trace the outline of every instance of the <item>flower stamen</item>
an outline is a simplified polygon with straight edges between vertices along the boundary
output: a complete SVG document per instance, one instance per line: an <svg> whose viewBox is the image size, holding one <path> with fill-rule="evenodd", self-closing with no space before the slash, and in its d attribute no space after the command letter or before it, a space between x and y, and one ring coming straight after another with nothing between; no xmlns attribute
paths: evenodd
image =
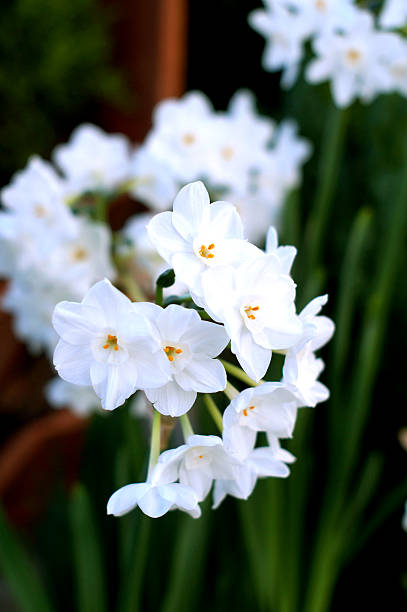
<svg viewBox="0 0 407 612"><path fill-rule="evenodd" d="M215 248L215 244L213 243L211 243L207 248L205 245L201 245L201 247L199 251L199 254L203 257L209 259L214 258L214 254L209 251L213 250Z"/></svg>
<svg viewBox="0 0 407 612"><path fill-rule="evenodd" d="M244 311L249 319L253 320L256 318L253 312L257 312L259 310L259 306L253 306L255 307L249 306L248 306L244 308Z"/></svg>
<svg viewBox="0 0 407 612"><path fill-rule="evenodd" d="M169 361L172 362L174 361L174 356L176 356L182 354L182 349L167 345L163 349L166 354Z"/></svg>
<svg viewBox="0 0 407 612"><path fill-rule="evenodd" d="M117 336L109 334L108 333L106 345L105 343L103 346L103 349L113 348L113 350L118 351L119 349L119 347L117 341Z"/></svg>

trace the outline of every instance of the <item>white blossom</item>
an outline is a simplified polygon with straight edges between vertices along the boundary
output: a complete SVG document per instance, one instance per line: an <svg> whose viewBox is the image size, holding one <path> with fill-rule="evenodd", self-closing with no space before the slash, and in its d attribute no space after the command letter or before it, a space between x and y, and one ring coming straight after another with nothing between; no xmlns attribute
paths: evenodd
<svg viewBox="0 0 407 612"><path fill-rule="evenodd" d="M157 464L150 475L146 482L125 485L113 494L108 501L107 508L107 513L117 516L121 516L129 512L137 507L141 509L143 513L153 518L159 518L171 510L177 509L185 511L194 518L199 518L201 513L196 495L192 488L172 481L167 478L163 477L163 465Z"/></svg>
<svg viewBox="0 0 407 612"><path fill-rule="evenodd" d="M406 25L407 21L407 5L405 0L385 0L383 8L380 14L379 21L380 26L384 28L400 28Z"/></svg>
<svg viewBox="0 0 407 612"><path fill-rule="evenodd" d="M231 348L242 367L250 377L257 381L267 372L273 350L283 350L295 345L302 335L303 325L295 311L295 283L284 271L280 259L274 254L263 254L235 269L228 267L213 268L202 276L205 306L213 319L223 323L231 339Z"/></svg>
<svg viewBox="0 0 407 612"><path fill-rule="evenodd" d="M216 324L201 320L197 312L177 305L171 305L164 309L154 304L148 303L136 303L134 307L134 312L139 313L148 319L160 344L163 353L168 361L170 372L170 379L162 385L151 388L145 387L146 394L157 410L163 414L175 417L186 413L192 406L197 396L197 392L210 393L223 390L226 385L226 374L223 366L219 360L215 359L224 349L228 343L229 339L223 327Z"/></svg>
<svg viewBox="0 0 407 612"><path fill-rule="evenodd" d="M319 403L325 401L329 398L329 391L326 386L318 381L318 377L324 368L324 364L323 360L316 357L312 349L312 340L287 351L283 369L283 381L297 398L299 407L305 406L314 407Z"/></svg>
<svg viewBox="0 0 407 612"><path fill-rule="evenodd" d="M246 389L233 399L223 414L223 438L226 450L234 456L241 459L246 457L253 448L256 440L257 432L264 431L277 437L282 438L291 437L295 425L297 410L297 401L292 392L282 384L277 382L267 382L253 388Z"/></svg>
<svg viewBox="0 0 407 612"><path fill-rule="evenodd" d="M174 201L173 212L164 212L155 216L148 225L149 236L159 253L175 271L176 277L187 285L191 292L199 298L202 294L201 275L205 270L227 265L236 265L258 254L258 249L243 239L243 228L241 220L234 206L225 202L215 202L210 204L209 196L202 182L196 182L185 186L178 194Z"/></svg>
<svg viewBox="0 0 407 612"><path fill-rule="evenodd" d="M141 201L149 207L155 210L164 210L169 209L177 191L177 184L170 168L167 164L153 156L145 146L141 146L132 154L130 164L130 192L133 197Z"/></svg>
<svg viewBox="0 0 407 612"><path fill-rule="evenodd" d="M91 386L80 386L66 382L59 377L55 377L48 382L45 388L45 393L48 403L52 406L58 408L63 408L67 407L77 414L82 416L86 416L100 407L100 401L95 392Z"/></svg>
<svg viewBox="0 0 407 612"><path fill-rule="evenodd" d="M100 128L91 124L82 124L74 130L68 143L56 147L53 154L53 160L64 174L68 182L70 194L74 196L87 191L110 191L118 188L129 179L130 145L125 136L118 134L107 134Z"/></svg>
<svg viewBox="0 0 407 612"><path fill-rule="evenodd" d="M168 361L147 319L142 315L134 310L135 305L126 296L116 289L106 279L95 284L87 293L81 303L71 302L61 302L56 306L53 318L53 324L60 338L54 354L54 364L61 378L72 383L82 385L92 385L95 391L102 401L102 407L110 411L120 405L139 388L154 388L165 384L170 378Z"/></svg>

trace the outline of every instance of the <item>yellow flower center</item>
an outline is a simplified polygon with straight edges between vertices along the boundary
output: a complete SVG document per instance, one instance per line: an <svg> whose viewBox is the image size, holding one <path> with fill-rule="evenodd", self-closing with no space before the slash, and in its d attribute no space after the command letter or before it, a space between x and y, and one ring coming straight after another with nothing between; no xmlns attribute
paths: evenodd
<svg viewBox="0 0 407 612"><path fill-rule="evenodd" d="M195 135L192 133L185 133L182 138L182 143L186 145L187 146L189 146L195 143L196 139Z"/></svg>
<svg viewBox="0 0 407 612"><path fill-rule="evenodd" d="M242 411L244 416L247 417L248 415L248 410L252 411L253 409L254 411L255 406L253 405L246 408Z"/></svg>
<svg viewBox="0 0 407 612"><path fill-rule="evenodd" d="M201 245L201 247L199 251L199 254L203 257L209 259L214 258L214 254L210 252L215 248L215 244L213 243L211 243L207 248L205 245Z"/></svg>
<svg viewBox="0 0 407 612"><path fill-rule="evenodd" d="M108 334L107 337L106 344L103 345L104 350L105 349L112 348L116 351L120 350L117 342L117 337L114 335Z"/></svg>
<svg viewBox="0 0 407 612"><path fill-rule="evenodd" d="M235 154L235 152L233 148L229 146L225 146L227 147L222 148L221 152L221 156L227 161L228 161L233 158L233 157Z"/></svg>
<svg viewBox="0 0 407 612"><path fill-rule="evenodd" d="M327 5L326 0L316 0L315 5L315 6L318 11L325 12L326 8L327 10Z"/></svg>
<svg viewBox="0 0 407 612"><path fill-rule="evenodd" d="M72 258L77 261L82 261L88 258L88 253L86 249L82 247L78 247L76 248L75 248L72 254Z"/></svg>
<svg viewBox="0 0 407 612"><path fill-rule="evenodd" d="M350 64L355 65L360 61L361 57L361 53L356 49L351 49L347 51L346 57Z"/></svg>
<svg viewBox="0 0 407 612"><path fill-rule="evenodd" d="M40 204L39 204L34 207L34 215L38 218L42 218L46 215L46 211L45 207Z"/></svg>
<svg viewBox="0 0 407 612"><path fill-rule="evenodd" d="M253 306L255 307L250 306L246 306L244 309L244 311L249 319L253 320L257 317L253 314L253 312L257 312L259 310L259 306Z"/></svg>
<svg viewBox="0 0 407 612"><path fill-rule="evenodd" d="M163 349L166 354L169 361L173 362L175 357L181 354L182 354L182 349L171 346L167 346Z"/></svg>

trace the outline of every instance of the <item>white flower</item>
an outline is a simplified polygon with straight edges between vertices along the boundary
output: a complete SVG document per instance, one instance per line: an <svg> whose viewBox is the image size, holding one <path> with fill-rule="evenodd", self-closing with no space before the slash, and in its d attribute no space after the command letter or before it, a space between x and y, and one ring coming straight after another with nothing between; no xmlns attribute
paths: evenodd
<svg viewBox="0 0 407 612"><path fill-rule="evenodd" d="M335 326L332 320L329 317L318 315L324 305L327 303L328 297L326 294L315 298L308 303L301 312L299 316L303 323L303 336L299 343L302 344L304 340L311 340L310 346L312 351L315 351L324 346L331 338L335 330Z"/></svg>
<svg viewBox="0 0 407 612"><path fill-rule="evenodd" d="M192 488L163 478L163 465L157 464L153 470L147 482L139 483L129 484L121 488L112 495L109 500L107 506L107 513L117 516L121 516L129 512L138 506L145 514L153 518L159 518L171 510L178 509L186 512L195 518L199 518L201 513L196 495Z"/></svg>
<svg viewBox="0 0 407 612"><path fill-rule="evenodd" d="M243 240L243 228L241 220L234 206L225 202L216 202L210 204L209 196L202 182L196 182L183 187L174 200L173 212L160 213L153 218L147 228L151 240L160 254L175 271L176 276L189 287L190 291L198 297L202 295L201 275L206 269L229 265L236 265L256 255L259 249Z"/></svg>
<svg viewBox="0 0 407 612"><path fill-rule="evenodd" d="M381 27L386 28L400 28L406 25L407 19L407 5L405 0L385 0L383 8L379 18L379 23Z"/></svg>
<svg viewBox="0 0 407 612"><path fill-rule="evenodd" d="M151 293L154 289L156 280L161 273L168 269L168 265L164 259L160 256L149 237L147 230L147 226L153 217L151 214L139 214L131 217L126 223L122 231L123 235L130 244L128 248L132 261L132 265L138 282L147 293ZM176 278L174 284L170 287L164 289L164 295L181 295L187 293L187 286Z"/></svg>
<svg viewBox="0 0 407 612"><path fill-rule="evenodd" d="M266 373L271 357L271 350L285 350L296 344L302 335L302 323L295 311L295 285L292 279L284 273L280 259L273 253L263 254L236 269L228 267L215 268L205 273L202 277L205 305L213 319L223 323L231 339L231 349L236 355L242 367L250 377L257 381Z"/></svg>
<svg viewBox="0 0 407 612"><path fill-rule="evenodd" d="M253 449L258 431L265 431L278 437L286 438L291 437L295 425L297 410L297 402L295 396L283 384L276 382L267 382L253 388L246 389L233 399L223 414L223 438L226 450L234 456L240 459L245 458Z"/></svg>
<svg viewBox="0 0 407 612"><path fill-rule="evenodd" d="M9 283L2 301L2 308L13 315L13 328L16 336L27 343L29 349L36 354L44 349L51 358L58 339L52 324L52 315L56 304L63 299L80 299L81 297L74 289L62 283L49 279L39 270L32 270L28 273L18 273Z"/></svg>
<svg viewBox="0 0 407 612"><path fill-rule="evenodd" d="M220 361L214 358L222 352L228 343L229 339L223 327L216 324L201 320L197 312L177 305L171 305L164 309L154 304L148 303L139 303L134 305L134 311L146 317L149 321L160 343L160 347L170 368L170 379L158 387L152 388L145 387L145 391L148 398L160 413L175 417L186 413L192 406L197 396L197 392L210 393L223 390L226 385L226 374L223 366Z"/></svg>
<svg viewBox="0 0 407 612"><path fill-rule="evenodd" d="M388 33L386 43L386 61L392 84L391 89L406 97L407 97L407 41L399 35L394 33Z"/></svg>
<svg viewBox="0 0 407 612"><path fill-rule="evenodd" d="M235 469L238 464L224 449L222 439L216 436L190 435L185 444L175 449L168 450L161 454L158 461L172 478L178 479L181 484L188 486L194 490L199 502L204 500L210 489L214 479L234 479Z"/></svg>
<svg viewBox="0 0 407 612"><path fill-rule="evenodd" d="M32 157L25 168L15 174L10 184L1 190L1 198L6 211L0 214L0 236L10 250L10 254L15 261L17 268L25 270L35 265L40 265L44 268L44 261L48 260L51 251L61 240L72 239L77 233L76 219L64 201L66 187L50 165L38 157Z"/></svg>
<svg viewBox="0 0 407 612"><path fill-rule="evenodd" d="M291 270L292 265L297 253L297 249L293 246L278 246L278 235L276 229L272 226L270 226L267 232L266 239L265 252L268 254L272 253L276 255L280 260L283 273L289 275Z"/></svg>
<svg viewBox="0 0 407 612"><path fill-rule="evenodd" d="M165 384L170 378L168 362L152 329L146 318L134 310L135 305L126 296L116 289L106 279L95 284L87 293L81 303L69 302L61 302L56 306L53 318L54 327L61 338L54 352L54 364L61 378L72 383L82 385L92 385L95 391L102 401L102 407L110 411L120 405L139 388L154 388Z"/></svg>
<svg viewBox="0 0 407 612"><path fill-rule="evenodd" d="M257 448L251 451L240 463L239 467L235 469L235 478L230 480L215 480L213 495L213 508L217 508L226 496L230 495L239 499L247 499L252 492L256 484L258 478L267 477L275 477L284 478L288 477L290 472L286 463L291 463L296 459L287 451L281 449L278 439L270 435L268 438L270 446Z"/></svg>
<svg viewBox="0 0 407 612"><path fill-rule="evenodd" d="M100 401L95 392L91 386L80 386L69 383L56 376L46 384L45 393L48 402L52 407L63 408L68 407L79 415L86 416L100 407Z"/></svg>
<svg viewBox="0 0 407 612"><path fill-rule="evenodd" d="M282 2L267 2L266 10L255 10L249 16L249 25L267 39L263 57L263 66L265 70L275 71L284 70L282 81L283 86L289 87L293 85L297 77L300 63L303 56L303 46L306 39L310 34L310 24L298 14L292 11Z"/></svg>
<svg viewBox="0 0 407 612"><path fill-rule="evenodd" d="M281 205L283 204L283 195L284 189L278 174L273 175L271 166L268 173L261 176L261 179L258 174L254 180L258 184L263 183L260 190L253 190L249 189L242 192L228 192L226 196L228 200L234 205L243 223L245 237L252 243L259 244L264 240L265 230L271 223L276 224L278 223Z"/></svg>
<svg viewBox="0 0 407 612"><path fill-rule="evenodd" d="M207 154L207 140L208 122L211 118L212 108L208 99L201 92L190 92L180 99L169 99L159 103L153 113L153 127L148 136L145 145L150 154L156 159L169 166L175 178L183 182L191 181L201 176Z"/></svg>
<svg viewBox="0 0 407 612"><path fill-rule="evenodd" d="M285 360L283 370L283 381L297 398L299 407L305 406L314 407L319 403L325 401L329 398L329 391L326 386L321 383L317 380L324 367L324 363L322 359L316 358L312 348L312 340L304 344L301 344L294 349L288 350Z"/></svg>
<svg viewBox="0 0 407 612"><path fill-rule="evenodd" d="M269 120L258 115L255 111L255 104L253 95L249 92L243 90L237 92L231 99L227 113L217 113L212 120L210 130L210 144L203 172L212 185L240 190L246 187L249 177L249 173L256 168L265 154L274 129L273 123Z"/></svg>
<svg viewBox="0 0 407 612"><path fill-rule="evenodd" d="M170 208L172 202L177 192L177 185L172 172L167 164L163 163L163 161L154 157L145 146L137 149L132 155L130 165L130 192L136 199L140 200L148 206L156 210L164 210Z"/></svg>
<svg viewBox="0 0 407 612"><path fill-rule="evenodd" d="M76 217L77 235L72 239L67 239L58 243L53 251L51 260L44 273L64 283L68 286L72 286L79 295L84 295L91 285L100 279L105 277L114 278L115 273L110 260L111 236L110 230L105 224L93 222L83 217Z"/></svg>
<svg viewBox="0 0 407 612"><path fill-rule="evenodd" d="M129 179L130 146L125 136L118 134L107 134L100 128L91 124L82 124L73 131L70 141L66 144L57 146L54 151L53 156L54 161L68 179L71 196L85 191L112 190L116 189Z"/></svg>
<svg viewBox="0 0 407 612"><path fill-rule="evenodd" d="M306 79L312 83L318 83L330 79L334 101L340 107L347 107L354 99L359 97L362 101L370 102L377 93L390 90L392 82L385 62L387 34L381 33L375 29L373 17L370 13L363 11L358 11L358 16L350 28L343 32L328 32L323 34L315 40L313 44L314 50L318 57L309 64L306 71Z"/></svg>

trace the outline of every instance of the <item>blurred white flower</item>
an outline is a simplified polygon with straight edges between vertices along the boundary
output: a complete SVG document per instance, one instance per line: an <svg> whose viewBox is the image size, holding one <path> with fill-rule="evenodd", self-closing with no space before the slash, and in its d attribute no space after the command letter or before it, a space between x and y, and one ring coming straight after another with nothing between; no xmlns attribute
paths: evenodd
<svg viewBox="0 0 407 612"><path fill-rule="evenodd" d="M228 343L229 339L223 327L216 324L201 320L197 312L177 305L171 305L164 309L154 304L148 303L138 303L133 305L133 311L140 314L149 320L162 349L168 360L170 367L170 379L161 385L154 388L145 388L146 395L160 413L176 417L186 413L192 406L197 396L197 392L210 393L223 390L226 385L226 374L223 366L219 360L215 359L224 349Z"/></svg>
<svg viewBox="0 0 407 612"><path fill-rule="evenodd" d="M213 319L224 324L231 339L231 348L245 372L258 382L266 372L271 358L272 350L283 350L295 345L302 335L303 325L295 311L295 285L292 279L284 272L279 258L274 254L261 254L257 258L236 268L226 267L215 268L202 275L205 304Z"/></svg>
<svg viewBox="0 0 407 612"><path fill-rule="evenodd" d="M53 154L53 160L64 174L68 182L70 195L75 196L87 191L111 191L117 189L130 178L130 144L124 135L118 134L107 134L100 127L90 124L82 124L74 130L68 143L56 147Z"/></svg>
<svg viewBox="0 0 407 612"><path fill-rule="evenodd" d="M56 305L52 322L60 338L54 354L54 364L61 378L69 382L80 385L92 385L95 391L102 401L103 408L111 410L119 406L139 388L154 388L165 384L170 378L168 361L146 318L133 310L134 304L123 294L112 286L106 279L95 284L87 293L81 303L63 301Z"/></svg>
<svg viewBox="0 0 407 612"><path fill-rule="evenodd" d="M100 401L95 392L91 386L80 386L66 382L59 377L55 377L46 384L45 393L48 403L52 406L58 408L69 408L78 415L87 416L94 411L100 408Z"/></svg>
<svg viewBox="0 0 407 612"><path fill-rule="evenodd" d="M266 239L265 252L268 254L272 253L276 255L281 262L282 272L285 274L290 275L291 269L292 266L297 253L297 249L293 246L278 246L278 235L274 226L270 226L267 232Z"/></svg>
<svg viewBox="0 0 407 612"><path fill-rule="evenodd" d="M201 92L190 92L180 99L169 99L159 103L154 110L153 119L153 127L146 139L145 146L151 156L169 166L175 178L182 182L194 181L201 176L202 169L205 165L207 153L208 122L211 117L212 108L208 99Z"/></svg>
<svg viewBox="0 0 407 612"><path fill-rule="evenodd" d="M236 265L256 255L259 249L243 240L243 228L241 220L234 206L225 202L215 202L210 204L209 196L202 182L196 182L185 186L178 194L173 205L173 212L164 212L155 216L148 225L149 236L159 253L175 271L176 277L187 285L191 292L199 298L202 294L201 276L206 269L228 265Z"/></svg>
<svg viewBox="0 0 407 612"><path fill-rule="evenodd" d="M325 401L329 398L329 389L317 380L324 368L324 364L323 360L316 357L312 349L312 341L304 343L298 345L293 349L287 351L283 369L283 381L296 397L298 401L298 407L314 407L319 403Z"/></svg>
<svg viewBox="0 0 407 612"><path fill-rule="evenodd" d="M175 180L173 173L167 164L153 156L145 146L140 146L132 155L130 165L130 192L133 197L141 201L146 205L156 210L165 210L169 208L176 194L178 185Z"/></svg>
<svg viewBox="0 0 407 612"><path fill-rule="evenodd" d="M307 67L305 75L308 82L315 83L331 80L332 95L337 106L347 108L356 97L365 102L370 102L378 93L389 91L392 84L390 74L387 68L386 44L388 35L377 31L371 14L360 10L350 28L342 32L326 32L314 40L313 45L317 58L311 61Z"/></svg>
<svg viewBox="0 0 407 612"><path fill-rule="evenodd" d="M395 28L400 28L406 25L407 21L407 5L405 0L385 0L385 2L379 18L379 23L381 27L390 29Z"/></svg>

